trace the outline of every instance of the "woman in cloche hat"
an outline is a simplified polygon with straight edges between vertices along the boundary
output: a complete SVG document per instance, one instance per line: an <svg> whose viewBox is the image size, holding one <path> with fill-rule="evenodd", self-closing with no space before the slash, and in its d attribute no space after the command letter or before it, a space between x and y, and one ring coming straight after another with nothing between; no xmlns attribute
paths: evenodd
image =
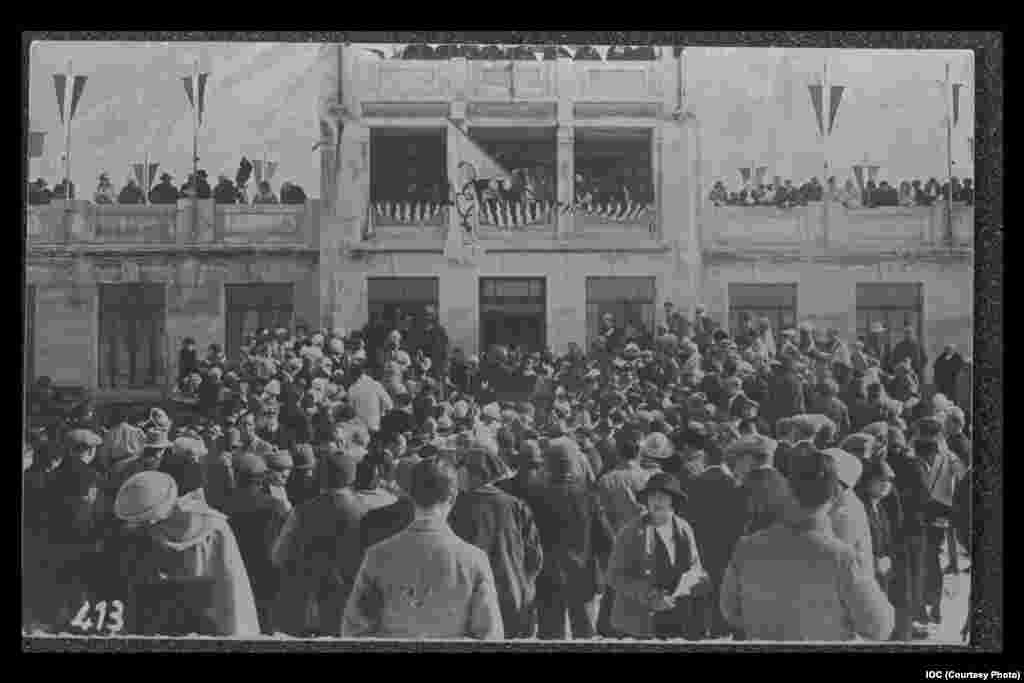
<svg viewBox="0 0 1024 683"><path fill-rule="evenodd" d="M617 536L609 565L609 581L616 594L612 612L612 626L629 637L644 638L697 638L700 621L693 598L702 594L708 584L691 525L677 513L686 498L675 475L658 472L649 479L638 500L646 506L646 513L627 524Z"/></svg>

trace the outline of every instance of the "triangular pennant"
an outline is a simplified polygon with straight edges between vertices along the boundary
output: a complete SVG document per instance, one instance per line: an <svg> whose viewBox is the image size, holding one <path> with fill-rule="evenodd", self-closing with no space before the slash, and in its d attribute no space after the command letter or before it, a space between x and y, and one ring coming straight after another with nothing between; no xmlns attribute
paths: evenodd
<svg viewBox="0 0 1024 683"><path fill-rule="evenodd" d="M66 85L67 77L63 74L54 74L53 76L55 89L58 103L58 108L60 120L62 125L64 124L64 118L66 91Z"/></svg>
<svg viewBox="0 0 1024 683"><path fill-rule="evenodd" d="M253 168L253 176L255 181L258 186L263 180L263 160L252 160Z"/></svg>
<svg viewBox="0 0 1024 683"><path fill-rule="evenodd" d="M756 175L756 185L763 185L767 170L767 166L762 166L757 168Z"/></svg>
<svg viewBox="0 0 1024 683"><path fill-rule="evenodd" d="M266 170L265 181L270 182L274 176L276 172L279 162L268 161L266 165Z"/></svg>
<svg viewBox="0 0 1024 683"><path fill-rule="evenodd" d="M140 187L145 187L144 176L144 163L136 163L132 165L134 176L136 181Z"/></svg>
<svg viewBox="0 0 1024 683"><path fill-rule="evenodd" d="M739 170L743 184L745 185L749 183L751 176L751 169L748 167L741 167Z"/></svg>
<svg viewBox="0 0 1024 683"><path fill-rule="evenodd" d="M856 181L860 190L863 191L865 185L863 175L864 170L864 166L860 165L854 165L853 168Z"/></svg>
<svg viewBox="0 0 1024 683"><path fill-rule="evenodd" d="M829 134L831 135L834 125L837 113L845 87L843 86L832 86L830 92Z"/></svg>
<svg viewBox="0 0 1024 683"><path fill-rule="evenodd" d="M88 76L75 76L73 84L72 101L71 100L69 119L74 121L74 119L78 104L84 91Z"/></svg>
<svg viewBox="0 0 1024 683"><path fill-rule="evenodd" d="M823 103L822 99L823 95L823 86L820 84L810 84L808 86L815 113L817 123L820 135L824 135L823 118L823 110L822 112Z"/></svg>
<svg viewBox="0 0 1024 683"><path fill-rule="evenodd" d="M158 162L153 162L149 164L147 190L151 188L155 183L156 179L156 175L160 165Z"/></svg>
<svg viewBox="0 0 1024 683"><path fill-rule="evenodd" d="M962 87L962 84L953 84L952 88L953 100L953 126L957 125L959 118L959 92Z"/></svg>
<svg viewBox="0 0 1024 683"><path fill-rule="evenodd" d="M198 101L198 121L201 126L203 124L203 120L205 104L205 90L209 73L200 73L198 79L197 99Z"/></svg>
<svg viewBox="0 0 1024 683"><path fill-rule="evenodd" d="M190 107L195 108L195 104L193 92L192 76L186 76L181 78L182 79L189 102Z"/></svg>

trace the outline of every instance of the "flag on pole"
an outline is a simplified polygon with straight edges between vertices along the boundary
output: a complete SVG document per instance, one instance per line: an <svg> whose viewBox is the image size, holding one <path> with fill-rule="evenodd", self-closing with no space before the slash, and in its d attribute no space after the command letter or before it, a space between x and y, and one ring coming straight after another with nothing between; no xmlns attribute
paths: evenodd
<svg viewBox="0 0 1024 683"><path fill-rule="evenodd" d="M953 104L953 126L957 125L959 117L959 92L963 84L952 84Z"/></svg>
<svg viewBox="0 0 1024 683"><path fill-rule="evenodd" d="M74 76L72 99L70 108L69 121L74 119L78 104L84 91L88 76Z"/></svg>
<svg viewBox="0 0 1024 683"><path fill-rule="evenodd" d="M498 161L471 138L460 126L449 120L449 125L454 127L457 132L462 153L460 158L473 167L477 179L482 180L510 176L509 170Z"/></svg>
<svg viewBox="0 0 1024 683"><path fill-rule="evenodd" d="M864 166L858 164L853 166L854 174L859 188L862 192L864 188L864 177L863 179Z"/></svg>
<svg viewBox="0 0 1024 683"><path fill-rule="evenodd" d="M198 87L197 91L198 109L198 121L200 125L202 125L205 106L205 93L207 78L208 80L209 73L200 73L198 77Z"/></svg>
<svg viewBox="0 0 1024 683"><path fill-rule="evenodd" d="M751 167L740 167L739 170L741 177L743 185L745 186L750 183L751 173Z"/></svg>
<svg viewBox="0 0 1024 683"><path fill-rule="evenodd" d="M154 184L156 179L156 175L160 164L157 162L153 162L149 164L148 173L148 181L146 185L147 192Z"/></svg>
<svg viewBox="0 0 1024 683"><path fill-rule="evenodd" d="M145 187L145 182L144 173L145 171L143 163L136 163L132 165L135 178L140 187Z"/></svg>
<svg viewBox="0 0 1024 683"><path fill-rule="evenodd" d="M253 169L253 174L255 181L258 185L262 182L263 178L263 161L258 159L252 161Z"/></svg>
<svg viewBox="0 0 1024 683"><path fill-rule="evenodd" d="M190 106L195 109L195 103L193 91L192 78L191 76L186 76L181 78L182 79L189 102Z"/></svg>
<svg viewBox="0 0 1024 683"><path fill-rule="evenodd" d="M55 89L58 103L58 108L61 124L64 125L64 117L66 90L66 86L67 76L64 74L54 74L53 76Z"/></svg>
<svg viewBox="0 0 1024 683"><path fill-rule="evenodd" d="M266 170L265 181L270 182L274 176L279 163L274 161L268 161L266 164Z"/></svg>
<svg viewBox="0 0 1024 683"><path fill-rule="evenodd" d="M820 134L824 135L823 116L823 86L820 84L810 84L808 86L812 102L815 112L816 120Z"/></svg>
<svg viewBox="0 0 1024 683"><path fill-rule="evenodd" d="M29 142L28 149L30 158L41 158L44 153L44 143L46 132L33 131L29 133Z"/></svg>
<svg viewBox="0 0 1024 683"><path fill-rule="evenodd" d="M831 86L830 91L830 104L829 125L828 132L831 135L837 113L845 87L843 86Z"/></svg>
<svg viewBox="0 0 1024 683"><path fill-rule="evenodd" d="M757 168L756 173L756 183L758 186L763 185L767 170L767 166L762 166Z"/></svg>

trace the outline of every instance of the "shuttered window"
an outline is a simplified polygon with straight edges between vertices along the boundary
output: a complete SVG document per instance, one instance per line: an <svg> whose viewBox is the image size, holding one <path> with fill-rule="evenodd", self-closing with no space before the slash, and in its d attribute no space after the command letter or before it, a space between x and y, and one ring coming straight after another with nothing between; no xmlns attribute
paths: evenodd
<svg viewBox="0 0 1024 683"><path fill-rule="evenodd" d="M587 277L587 338L593 340L598 334L601 317L610 312L615 318L615 325L622 329L631 324L638 330L654 333L655 303L655 277Z"/></svg>
<svg viewBox="0 0 1024 683"><path fill-rule="evenodd" d="M922 323L923 303L923 285L919 283L859 283L856 287L857 325L858 336L863 337L867 335L873 323L881 323L886 330L886 334L890 348L902 339L904 327L911 326L916 332L918 340L923 342L923 327Z"/></svg>
<svg viewBox="0 0 1024 683"><path fill-rule="evenodd" d="M230 360L238 360L241 347L246 336L254 334L263 329L271 330L281 327L291 330L293 325L294 303L294 285L290 283L247 283L225 285L225 299L227 316L226 335L224 352Z"/></svg>
<svg viewBox="0 0 1024 683"><path fill-rule="evenodd" d="M729 283L729 318L731 334L741 334L744 318L749 315L754 321L764 318L768 319L776 336L781 330L797 327L797 285L789 283Z"/></svg>
<svg viewBox="0 0 1024 683"><path fill-rule="evenodd" d="M148 388L160 386L165 382L165 358L166 290L163 284L120 283L99 285L99 385L103 388Z"/></svg>

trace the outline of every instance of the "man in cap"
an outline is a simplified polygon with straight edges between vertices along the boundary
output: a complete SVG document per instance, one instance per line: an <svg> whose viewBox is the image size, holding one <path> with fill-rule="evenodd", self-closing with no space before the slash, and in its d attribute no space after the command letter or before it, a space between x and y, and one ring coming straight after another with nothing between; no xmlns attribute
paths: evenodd
<svg viewBox="0 0 1024 683"><path fill-rule="evenodd" d="M230 525L238 541L240 551L248 571L258 610L263 633L273 633L272 607L279 587L278 571L271 562L271 551L273 542L277 537L287 518L289 510L287 505L267 492L270 471L265 459L247 452L237 460L237 487L227 505Z"/></svg>
<svg viewBox="0 0 1024 683"><path fill-rule="evenodd" d="M130 545L121 559L119 577L135 587L135 597L130 601L145 613L146 605L155 599L166 612L168 608L189 616L204 615L198 623L140 624L145 632L161 631L166 635L183 635L193 632L203 635L227 637L251 637L260 634L260 624L249 576L233 532L224 515L195 500L179 500L177 486L173 478L162 472L147 471L134 475L121 487L115 502L115 513L121 521L135 528L150 539L151 543Z"/></svg>
<svg viewBox="0 0 1024 683"><path fill-rule="evenodd" d="M356 460L339 449L333 448L322 460L325 491L292 510L273 548L272 555L274 564L282 570L282 583L276 611L280 628L292 635L340 635L343 609L356 574L362 553L360 546L360 523L368 509L352 491L356 473Z"/></svg>
<svg viewBox="0 0 1024 683"><path fill-rule="evenodd" d="M467 475L467 492L457 498L449 519L452 530L463 539L487 553L494 576L506 639L527 638L533 635L534 617L535 582L543 564L543 552L538 531L530 509L525 502L502 491L493 484L505 476L507 467L491 444L477 443L460 455Z"/></svg>
<svg viewBox="0 0 1024 683"><path fill-rule="evenodd" d="M605 346L610 352L615 353L619 352L622 348L624 343L624 333L622 329L616 326L614 314L607 312L601 316L599 334L604 340Z"/></svg>
<svg viewBox="0 0 1024 683"><path fill-rule="evenodd" d="M918 378L924 378L924 372L927 366L927 355L923 347L916 337L916 332L913 326L908 325L904 329L904 338L892 348L892 352L888 360L887 370L891 373L895 372L895 368L906 358L910 358L910 366Z"/></svg>
<svg viewBox="0 0 1024 683"><path fill-rule="evenodd" d="M707 314L705 306L698 304L695 308L695 313L693 327L693 339L702 355L705 354L706 350L710 345L715 326L713 319Z"/></svg>
<svg viewBox="0 0 1024 683"><path fill-rule="evenodd" d="M414 522L404 531L368 549L346 607L342 628L343 637L452 638L501 639L504 635L494 576L485 552L457 537L446 521L458 492L458 477L454 463L448 458L441 457L420 462L412 472L411 495L416 509Z"/></svg>
<svg viewBox="0 0 1024 683"><path fill-rule="evenodd" d="M145 203L145 195L134 177L129 177L126 184L117 196L117 204L128 205L141 204Z"/></svg>
<svg viewBox="0 0 1024 683"><path fill-rule="evenodd" d="M730 469L740 484L744 501L745 518L743 526L745 535L753 534L785 519L792 509L793 500L786 478L772 465L777 443L774 439L759 435L736 440L726 450Z"/></svg>
<svg viewBox="0 0 1024 683"><path fill-rule="evenodd" d="M542 639L562 639L565 635L565 619L568 611L573 639L593 638L594 626L588 607L598 591L596 571L600 561L610 554L613 537L612 530L596 493L583 488L574 472L574 462L579 458L577 445L571 439L557 439L549 443L545 455L548 480L530 503L540 533L545 561L537 582L538 637Z"/></svg>
<svg viewBox="0 0 1024 683"><path fill-rule="evenodd" d="M798 373L798 362L788 357L782 360L782 365L779 372L774 376L769 388L769 398L766 408L769 409L768 421L773 423L782 418L790 417L806 412L805 393L804 382Z"/></svg>
<svg viewBox="0 0 1024 683"><path fill-rule="evenodd" d="M832 458L839 486L838 496L829 514L835 537L854 548L859 568L869 576L874 577L876 571L868 517L862 501L856 494L855 490L864 468L863 462L857 457L838 448L830 448L820 452Z"/></svg>
<svg viewBox="0 0 1024 683"><path fill-rule="evenodd" d="M664 324L668 332L675 335L678 340L689 337L691 333L691 327L690 323L682 313L675 310L674 303L670 301L665 301L663 305L664 311Z"/></svg>
<svg viewBox="0 0 1024 683"><path fill-rule="evenodd" d="M738 540L722 584L720 603L723 616L749 640L794 641L845 641L860 637L875 640L887 639L893 629L893 609L873 577L864 574L858 565L855 551L831 535L828 513L835 500L838 484L832 459L827 455L817 453L797 463L790 479L795 503L793 513L786 522Z"/></svg>
<svg viewBox="0 0 1024 683"><path fill-rule="evenodd" d="M149 204L167 205L172 204L176 204L180 196L180 192L172 183L173 178L170 173L165 172L160 175L160 182L151 189L149 195Z"/></svg>
<svg viewBox="0 0 1024 683"><path fill-rule="evenodd" d="M393 401L383 385L368 374L362 364L355 364L352 369L352 377L354 381L348 391L348 398L357 416L369 429L372 434L380 431L382 416L393 408Z"/></svg>
<svg viewBox="0 0 1024 683"><path fill-rule="evenodd" d="M287 512L291 512L292 504L288 498L287 489L294 467L294 461L288 450L276 449L265 457L268 468L267 479L267 490L269 494L283 505Z"/></svg>
<svg viewBox="0 0 1024 683"><path fill-rule="evenodd" d="M438 323L436 308L432 305L427 305L424 310L422 323L414 332L413 339L411 345L414 350L422 352L426 359L430 361L430 375L436 379L447 377L448 371L449 339L444 327Z"/></svg>

